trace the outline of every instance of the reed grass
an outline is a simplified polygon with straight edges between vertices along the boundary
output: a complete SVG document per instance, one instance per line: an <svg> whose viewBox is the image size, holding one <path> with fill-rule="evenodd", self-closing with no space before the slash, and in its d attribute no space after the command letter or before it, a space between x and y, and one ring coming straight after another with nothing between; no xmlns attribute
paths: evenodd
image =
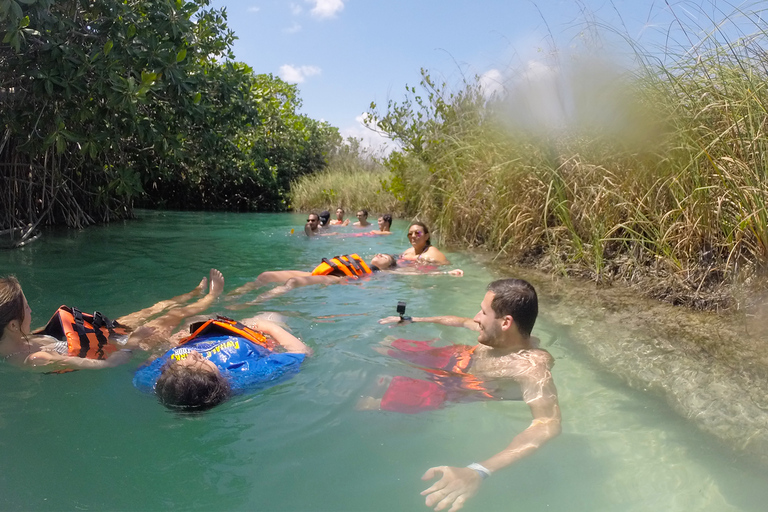
<svg viewBox="0 0 768 512"><path fill-rule="evenodd" d="M328 210L332 212L339 207L343 207L352 217L355 210L366 209L370 214L382 213L403 214L403 208L394 195L384 186L390 174L379 164L365 155L359 147L354 146L350 148L345 148L340 154L332 155L326 169L320 173L304 176L292 183L289 197L292 208L303 211L313 210L317 211Z"/></svg>

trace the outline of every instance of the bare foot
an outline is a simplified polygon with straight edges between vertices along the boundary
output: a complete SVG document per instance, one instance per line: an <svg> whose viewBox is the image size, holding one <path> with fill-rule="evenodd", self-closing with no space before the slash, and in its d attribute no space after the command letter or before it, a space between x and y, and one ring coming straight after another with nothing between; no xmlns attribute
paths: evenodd
<svg viewBox="0 0 768 512"><path fill-rule="evenodd" d="M381 403L381 399L376 399L370 396L364 396L356 403L355 410L379 410Z"/></svg>
<svg viewBox="0 0 768 512"><path fill-rule="evenodd" d="M216 269L211 269L210 274L210 285L209 294L214 297L218 297L223 292L224 286L224 277L220 271Z"/></svg>
<svg viewBox="0 0 768 512"><path fill-rule="evenodd" d="M204 291L207 285L207 279L208 278L204 277L199 284L193 291L192 293L196 295L202 294Z"/></svg>

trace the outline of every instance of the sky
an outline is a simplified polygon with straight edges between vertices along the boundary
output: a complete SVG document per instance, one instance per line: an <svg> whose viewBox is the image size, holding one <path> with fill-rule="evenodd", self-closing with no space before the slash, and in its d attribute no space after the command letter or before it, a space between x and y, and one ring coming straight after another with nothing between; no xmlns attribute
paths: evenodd
<svg viewBox="0 0 768 512"><path fill-rule="evenodd" d="M389 100L402 101L406 86L418 86L421 68L427 69L433 78L457 88L463 78L480 77L489 93L524 76L546 75L564 55L590 50L623 66L632 64L625 36L641 44L647 52L663 55L665 46L693 47L718 21L718 29L728 35L756 32L752 21L741 25L739 13L766 9L764 1L725 2L714 0L537 0L292 0L212 0L211 7L226 7L228 25L238 38L234 46L235 59L251 66L256 73L270 73L298 86L303 105L299 112L337 127L343 136L360 138L372 145L382 141L361 122L372 101L383 107Z"/></svg>

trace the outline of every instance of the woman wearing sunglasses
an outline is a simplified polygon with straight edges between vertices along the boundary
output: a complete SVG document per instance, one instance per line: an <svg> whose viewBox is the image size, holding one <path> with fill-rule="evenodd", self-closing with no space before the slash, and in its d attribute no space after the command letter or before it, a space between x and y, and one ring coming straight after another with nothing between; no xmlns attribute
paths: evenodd
<svg viewBox="0 0 768 512"><path fill-rule="evenodd" d="M449 264L449 261L442 252L435 247L431 245L429 230L426 225L420 222L413 222L409 228L408 233L408 239L412 247L407 250L402 254L401 259L408 261L413 261L419 263L427 263L437 265L444 265Z"/></svg>

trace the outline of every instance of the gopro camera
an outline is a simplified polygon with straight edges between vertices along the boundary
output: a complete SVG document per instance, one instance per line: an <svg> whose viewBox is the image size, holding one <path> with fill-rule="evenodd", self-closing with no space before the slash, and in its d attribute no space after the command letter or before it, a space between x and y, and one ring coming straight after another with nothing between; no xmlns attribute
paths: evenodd
<svg viewBox="0 0 768 512"><path fill-rule="evenodd" d="M409 322L412 320L410 316L405 316L406 306L406 302L404 301L398 301L397 306L397 313L399 314L400 318L400 323L405 322Z"/></svg>

